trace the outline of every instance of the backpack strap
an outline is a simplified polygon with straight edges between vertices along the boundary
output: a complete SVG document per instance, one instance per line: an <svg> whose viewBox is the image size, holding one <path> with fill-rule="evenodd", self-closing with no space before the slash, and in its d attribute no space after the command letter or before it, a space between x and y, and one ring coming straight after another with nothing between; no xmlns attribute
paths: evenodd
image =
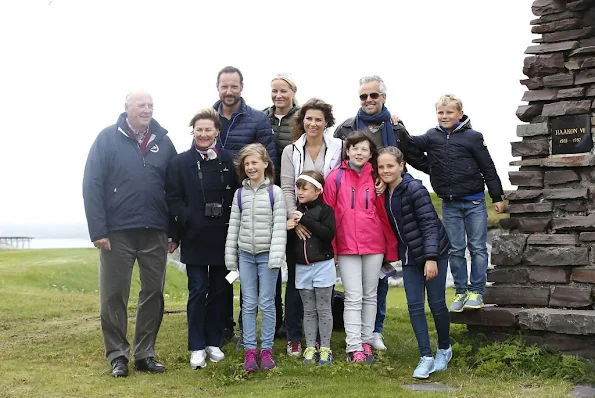
<svg viewBox="0 0 595 398"><path fill-rule="evenodd" d="M242 211L242 188L241 186L238 190L238 194L237 198L238 206L241 213ZM269 193L269 197L272 210L274 207L274 194L273 189L270 185L268 189Z"/></svg>
<svg viewBox="0 0 595 398"><path fill-rule="evenodd" d="M336 191L338 191L340 184L343 172L343 170L344 169L340 168L337 176L336 183Z"/></svg>
<svg viewBox="0 0 595 398"><path fill-rule="evenodd" d="M241 213L242 211L242 188L241 186L238 190L237 200L238 204L238 206Z"/></svg>

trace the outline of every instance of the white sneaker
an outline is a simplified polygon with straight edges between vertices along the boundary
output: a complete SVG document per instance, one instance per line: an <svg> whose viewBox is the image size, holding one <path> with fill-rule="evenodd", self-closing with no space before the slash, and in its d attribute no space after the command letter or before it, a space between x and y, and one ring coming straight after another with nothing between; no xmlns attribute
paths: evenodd
<svg viewBox="0 0 595 398"><path fill-rule="evenodd" d="M190 365L192 369L198 369L203 368L207 366L206 359L206 354L205 350L198 350L196 351L192 351L190 361Z"/></svg>
<svg viewBox="0 0 595 398"><path fill-rule="evenodd" d="M387 348L383 342L383 337L381 333L375 332L373 334L373 338L372 345L375 350L387 350Z"/></svg>
<svg viewBox="0 0 595 398"><path fill-rule="evenodd" d="M224 359L225 358L225 354L221 351L219 347L213 346L207 346L206 348L206 352L212 362L218 362Z"/></svg>

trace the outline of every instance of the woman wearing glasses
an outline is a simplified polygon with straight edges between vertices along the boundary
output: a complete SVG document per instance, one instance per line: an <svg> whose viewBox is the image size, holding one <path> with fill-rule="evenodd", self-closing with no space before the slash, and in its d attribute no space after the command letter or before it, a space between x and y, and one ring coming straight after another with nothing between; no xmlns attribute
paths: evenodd
<svg viewBox="0 0 595 398"><path fill-rule="evenodd" d="M188 348L191 353L190 364L193 369L205 367L207 355L214 363L225 358L220 346L222 332L223 294L228 283L225 278L227 271L224 261L225 245L233 195L238 185L233 160L233 154L223 149L216 148L216 142L221 124L217 112L210 107L198 112L191 120L190 125L194 139L190 149L174 157L169 165L166 186L166 195L171 218L176 221L176 233L171 233L181 240L181 261L186 264L189 291L187 307L188 329Z"/></svg>

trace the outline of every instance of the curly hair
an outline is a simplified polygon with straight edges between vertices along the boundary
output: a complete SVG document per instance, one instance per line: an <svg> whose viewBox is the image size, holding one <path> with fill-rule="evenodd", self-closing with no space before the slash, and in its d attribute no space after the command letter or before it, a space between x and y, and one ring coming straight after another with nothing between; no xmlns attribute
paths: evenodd
<svg viewBox="0 0 595 398"><path fill-rule="evenodd" d="M316 98L311 98L303 105L293 119L292 139L295 141L301 137L305 132L303 124L304 119L307 111L312 110L318 110L322 112L326 121L326 128L333 126L335 124L335 120L332 111L333 106L329 104L320 99Z"/></svg>

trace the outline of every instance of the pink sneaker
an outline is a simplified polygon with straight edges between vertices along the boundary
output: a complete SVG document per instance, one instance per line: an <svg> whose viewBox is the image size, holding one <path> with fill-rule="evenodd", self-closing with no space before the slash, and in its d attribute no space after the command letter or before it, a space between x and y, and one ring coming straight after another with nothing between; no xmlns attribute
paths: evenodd
<svg viewBox="0 0 595 398"><path fill-rule="evenodd" d="M256 359L256 350L254 349L250 349L245 351L245 358L243 368L247 373L251 373L259 369Z"/></svg>
<svg viewBox="0 0 595 398"><path fill-rule="evenodd" d="M369 344L366 343L362 344L363 349L363 353L365 357L365 361L367 365L372 365L375 361L373 354L372 346Z"/></svg>
<svg viewBox="0 0 595 398"><path fill-rule="evenodd" d="M260 351L260 367L264 370L270 370L275 369L276 365L273 358L272 350L270 349L265 349Z"/></svg>
<svg viewBox="0 0 595 398"><path fill-rule="evenodd" d="M349 352L347 355L347 361L350 362L355 362L359 363L364 362L366 358L363 352L361 351L355 351L353 352Z"/></svg>

